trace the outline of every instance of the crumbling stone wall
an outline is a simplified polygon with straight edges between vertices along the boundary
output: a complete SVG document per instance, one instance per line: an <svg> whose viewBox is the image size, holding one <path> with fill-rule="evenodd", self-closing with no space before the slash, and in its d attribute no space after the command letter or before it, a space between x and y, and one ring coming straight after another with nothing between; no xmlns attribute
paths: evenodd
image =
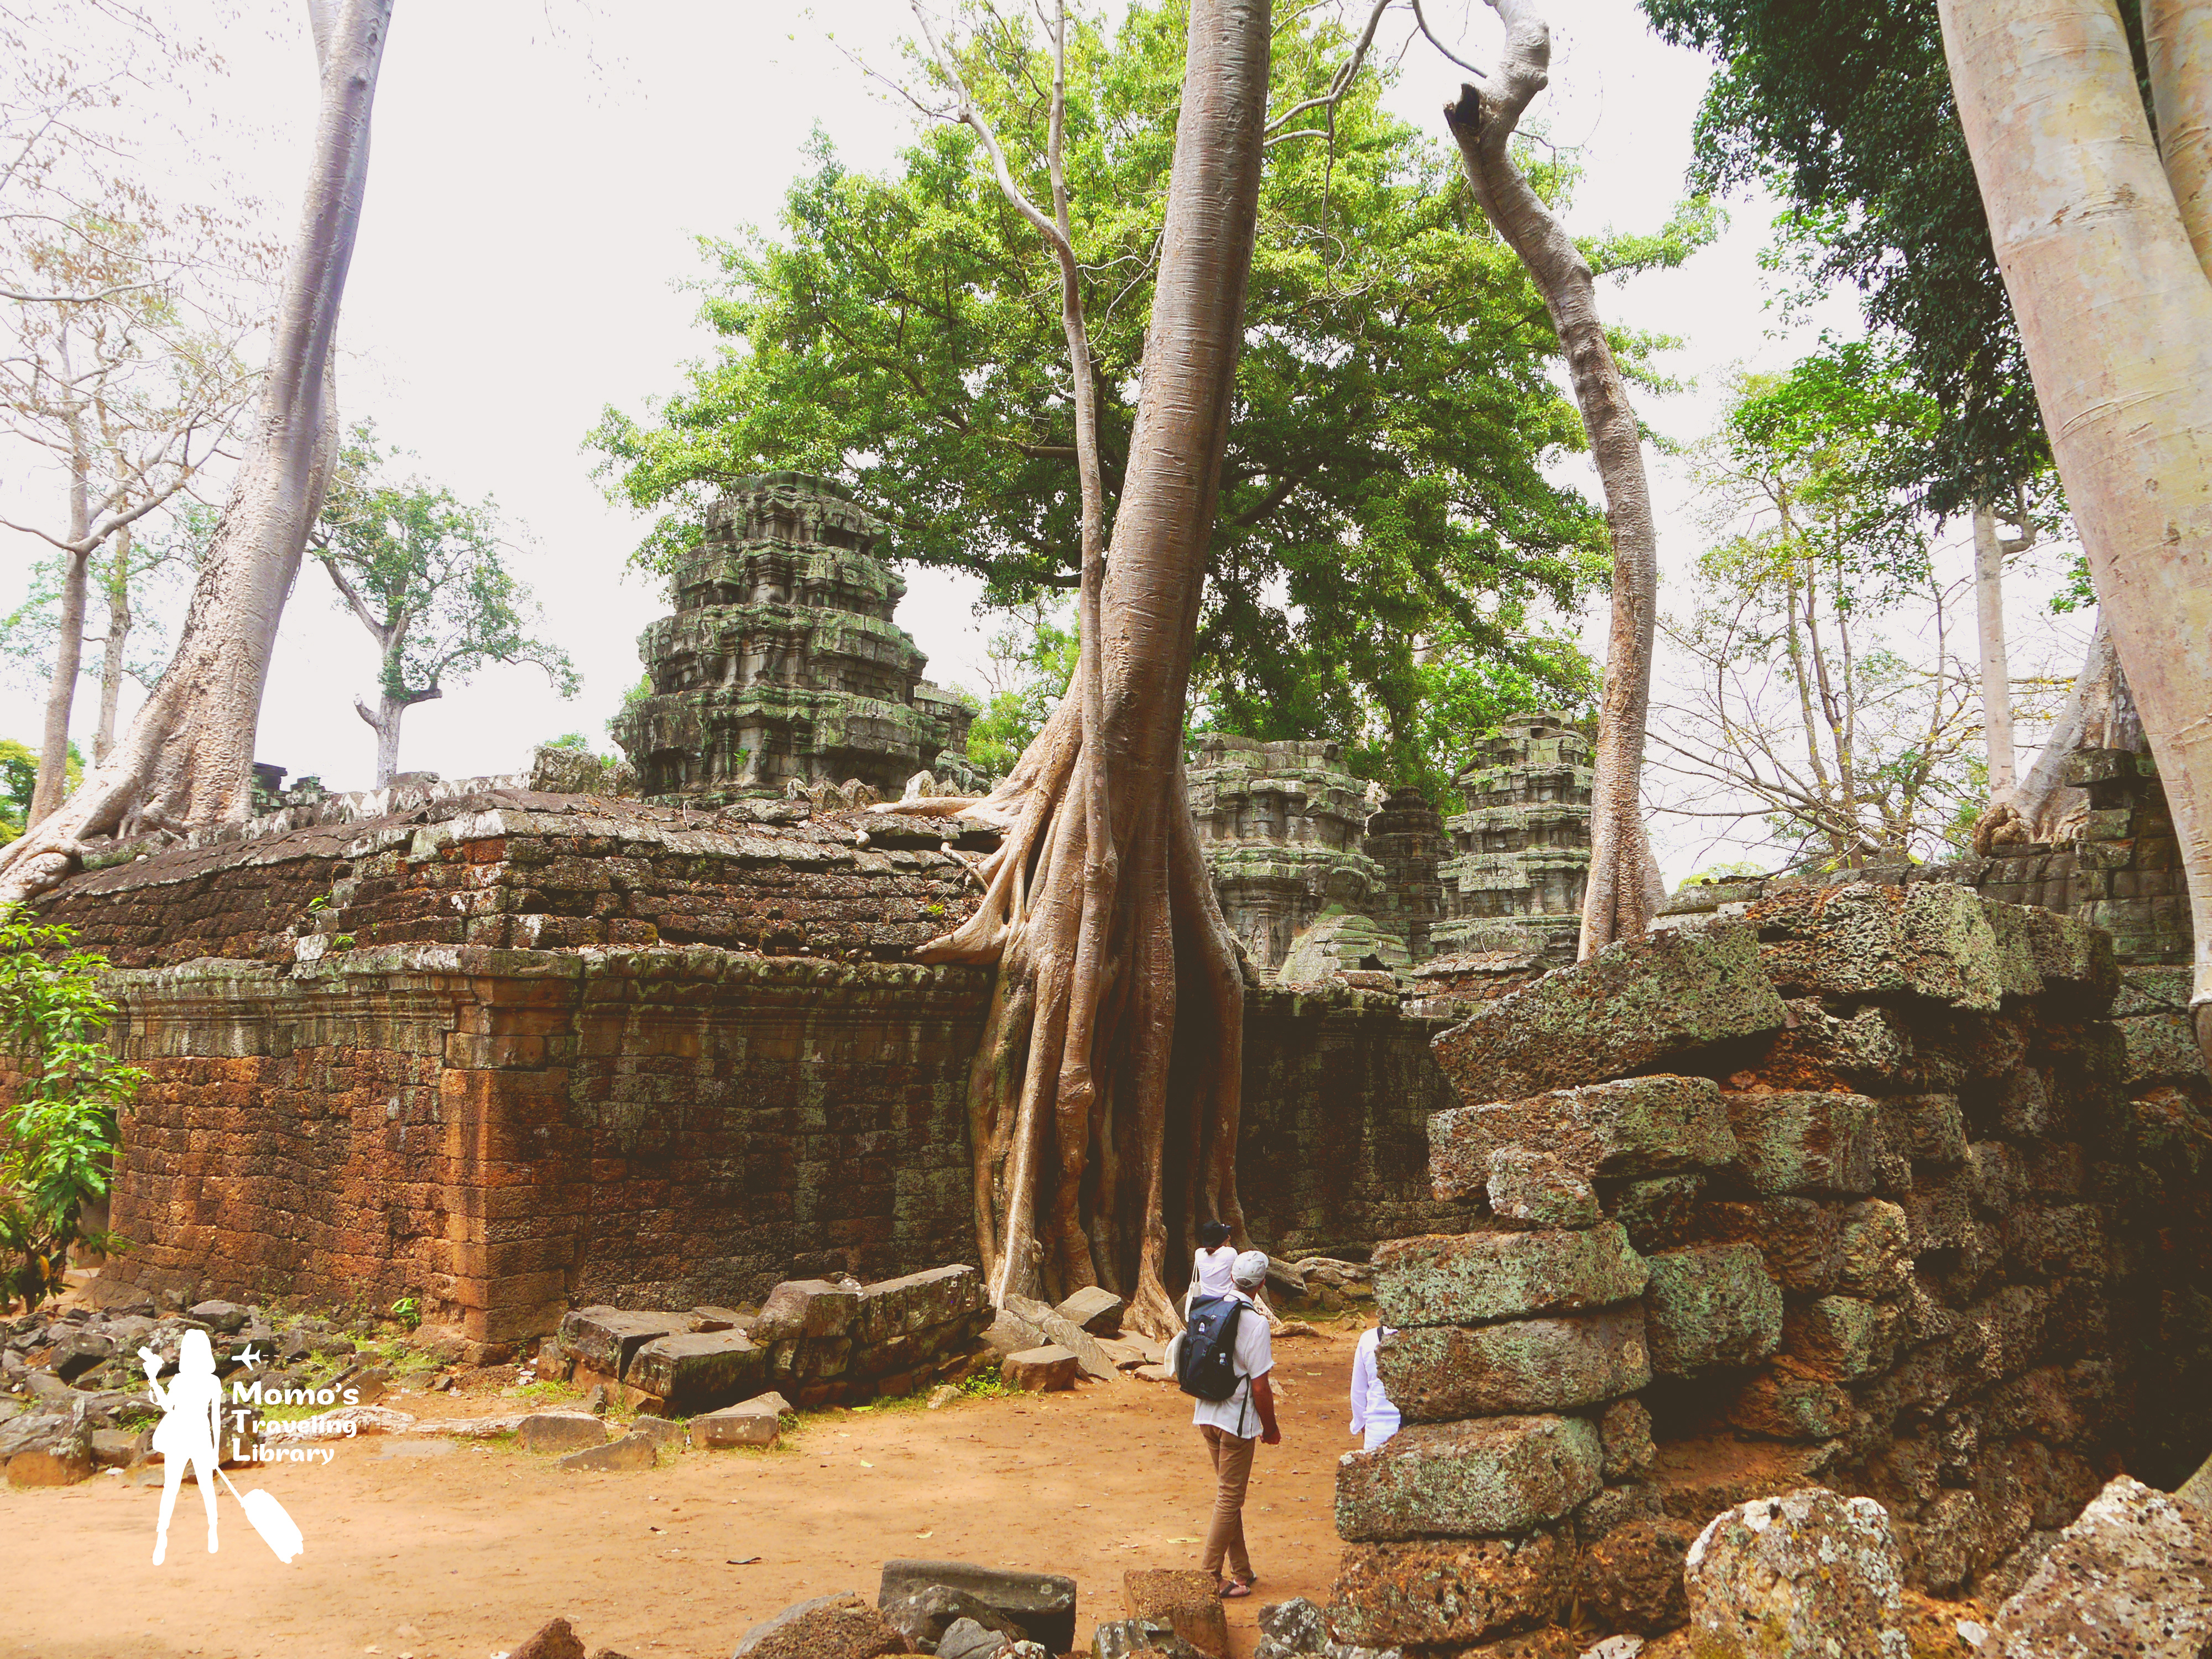
<svg viewBox="0 0 2212 1659"><path fill-rule="evenodd" d="M384 1305L405 1294L489 1346L540 1333L580 1301L644 1307L748 1302L786 1278L889 1278L973 1255L966 1084L989 988L987 973L901 959L973 907L975 888L954 852L972 825L815 814L803 803L747 803L715 813L510 792L421 802L406 814L149 853L66 883L45 907L118 962L118 1048L150 1078L125 1129L112 1220L136 1245L111 1272L144 1289ZM1405 1018L1394 996L1335 988L1253 992L1247 1041L1246 1206L1256 1237L1282 1255L1347 1247L1465 1218L1427 1193L1424 1122L1446 1102L1424 1045L1441 1023Z"/></svg>
<svg viewBox="0 0 2212 1659"><path fill-rule="evenodd" d="M2069 757L2066 785L2082 793L2084 806L2063 822L2053 842L2000 842L1946 864L1911 865L1903 860L1827 875L1825 884L1839 885L1867 879L1893 885L1938 882L1960 884L1997 902L2040 907L2093 922L2112 934L2116 958L2124 966L2188 963L2194 935L2178 841L2151 753L2093 748ZM1801 886L1822 884L1822 878L1796 876L1734 879L1678 889L1663 908L1660 927L1698 916L1741 915L1745 905L1762 897Z"/></svg>
<svg viewBox="0 0 2212 1659"><path fill-rule="evenodd" d="M1408 1424L1386 1447L1342 1460L1336 1510L1346 1548L1334 1613L1341 1640L1443 1654L1577 1613L1579 1633L1662 1630L1682 1622L1682 1556L1705 1522L1732 1504L1817 1483L1888 1509L1915 1587L2002 1595L2115 1471L2170 1486L2211 1450L2212 1091L2203 1078L2145 1087L2112 1012L2120 983L2106 934L2052 912L1988 902L1957 885L1859 885L1784 893L1752 903L1741 919L1633 941L1480 1007L1435 1045L1462 1104L1431 1120L1431 1172L1439 1196L1480 1195L1486 1217L1475 1231L1387 1243L1374 1258L1383 1378Z"/></svg>

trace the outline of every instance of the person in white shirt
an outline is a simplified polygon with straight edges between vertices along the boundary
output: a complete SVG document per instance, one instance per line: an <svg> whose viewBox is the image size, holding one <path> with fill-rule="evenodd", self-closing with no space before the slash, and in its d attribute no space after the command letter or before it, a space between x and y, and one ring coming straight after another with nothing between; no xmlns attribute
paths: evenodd
<svg viewBox="0 0 2212 1659"><path fill-rule="evenodd" d="M1206 1543L1204 1566L1216 1579L1224 1599L1249 1597L1255 1579L1242 1525L1242 1512L1257 1444L1280 1443L1269 1373L1273 1370L1269 1324L1255 1296L1267 1277L1267 1258L1256 1249L1235 1255L1231 1269L1231 1295L1247 1309L1237 1318L1235 1337L1235 1364L1240 1380L1229 1398L1224 1401L1197 1401L1193 1419L1207 1446L1216 1477L1215 1506Z"/></svg>
<svg viewBox="0 0 2212 1659"><path fill-rule="evenodd" d="M1352 1414L1350 1432L1364 1436L1363 1449L1370 1451L1388 1442L1402 1426L1400 1410L1389 1400L1377 1370L1377 1354L1381 1336L1395 1334L1380 1326L1366 1330L1358 1340L1353 1360L1350 1395Z"/></svg>
<svg viewBox="0 0 2212 1659"><path fill-rule="evenodd" d="M1237 1253L1229 1243L1230 1229L1224 1223L1212 1221L1201 1224L1198 1230L1199 1249L1195 1251L1189 1287L1187 1292L1183 1311L1187 1319L1191 1303L1195 1299L1223 1297L1232 1293L1232 1266Z"/></svg>

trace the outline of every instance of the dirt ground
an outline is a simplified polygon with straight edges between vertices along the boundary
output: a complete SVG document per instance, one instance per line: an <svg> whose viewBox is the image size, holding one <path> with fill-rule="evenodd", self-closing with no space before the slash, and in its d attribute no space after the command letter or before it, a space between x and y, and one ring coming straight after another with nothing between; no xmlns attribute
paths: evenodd
<svg viewBox="0 0 2212 1659"><path fill-rule="evenodd" d="M367 1437L342 1444L332 1464L232 1472L241 1491L264 1486L284 1505L307 1540L299 1560L282 1565L223 1495L219 1554L207 1555L196 1490L181 1491L166 1566L149 1565L159 1491L111 1474L64 1490L0 1492L0 1659L494 1659L556 1614L569 1618L590 1652L611 1646L638 1659L724 1659L749 1626L799 1599L852 1589L873 1598L884 1559L925 1556L1077 1577L1080 1642L1097 1622L1121 1616L1121 1577L1129 1568L1198 1565L1212 1481L1187 1399L1171 1386L1122 1381L1056 1395L965 1400L935 1412L908 1408L813 1414L775 1451L688 1452L650 1474L578 1474L511 1447ZM1335 1458L1351 1448L1346 1395L1355 1330L1279 1341L1276 1376L1284 1443L1259 1451L1245 1517L1260 1588L1228 1608L1237 1659L1253 1653L1260 1606L1297 1595L1325 1600L1339 1553L1331 1515ZM490 1393L466 1397L398 1395L384 1402L428 1418L515 1410L516 1403Z"/></svg>

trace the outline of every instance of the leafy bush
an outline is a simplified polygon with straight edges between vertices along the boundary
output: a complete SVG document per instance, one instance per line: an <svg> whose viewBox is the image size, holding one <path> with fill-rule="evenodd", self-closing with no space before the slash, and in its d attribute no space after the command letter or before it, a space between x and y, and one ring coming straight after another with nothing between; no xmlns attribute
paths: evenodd
<svg viewBox="0 0 2212 1659"><path fill-rule="evenodd" d="M0 1267L0 1308L20 1297L30 1309L59 1288L72 1245L112 1252L124 1243L112 1234L82 1227L84 1209L107 1194L119 1114L127 1109L144 1074L112 1060L105 1037L116 1010L98 986L107 960L98 954L71 951L73 929L37 923L19 911L0 912L0 1044L16 1070L16 1100L0 1120L0 1252L21 1261L18 1267Z"/></svg>

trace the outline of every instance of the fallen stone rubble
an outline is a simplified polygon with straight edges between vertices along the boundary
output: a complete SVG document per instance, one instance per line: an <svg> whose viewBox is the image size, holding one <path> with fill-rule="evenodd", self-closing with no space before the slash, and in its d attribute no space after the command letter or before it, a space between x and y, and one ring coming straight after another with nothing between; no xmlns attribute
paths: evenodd
<svg viewBox="0 0 2212 1659"><path fill-rule="evenodd" d="M391 1369L356 1340L378 1334L374 1321L345 1326L322 1317L275 1322L263 1308L217 1300L161 1312L151 1298L105 1308L75 1306L27 1313L0 1325L0 1467L12 1486L71 1485L102 1468L128 1468L145 1461L158 1411L148 1389L139 1349L149 1350L162 1360L164 1379L173 1373L184 1333L195 1328L207 1334L219 1377L228 1379L241 1370L250 1351L258 1363L250 1374L265 1389L328 1391L339 1409L372 1410L393 1380ZM265 1433L256 1413L246 1419L243 1433L226 1432L224 1451L249 1450Z"/></svg>

